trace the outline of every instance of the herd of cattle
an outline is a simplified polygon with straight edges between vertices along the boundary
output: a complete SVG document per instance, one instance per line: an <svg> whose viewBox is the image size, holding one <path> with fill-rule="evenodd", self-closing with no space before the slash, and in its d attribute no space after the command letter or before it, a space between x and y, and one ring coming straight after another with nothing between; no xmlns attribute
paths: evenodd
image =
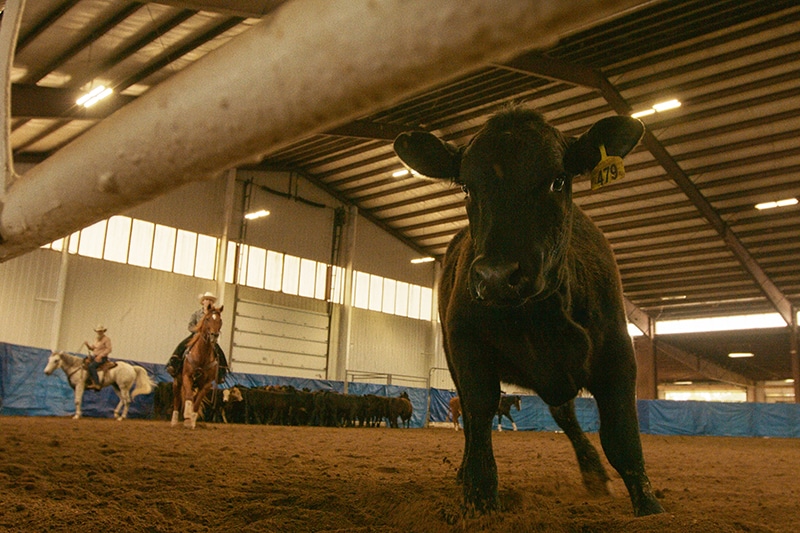
<svg viewBox="0 0 800 533"><path fill-rule="evenodd" d="M307 425L337 427L379 427L382 423L389 427L408 427L414 410L407 394L403 392L400 397L384 397L370 394L361 396L342 394L332 391L318 391L298 390L290 386L271 386L251 388L236 384L228 389L216 391L205 403L200 419L210 422L283 425ZM167 420L171 418L173 406L173 383L159 383L156 389L154 400L154 418Z"/></svg>

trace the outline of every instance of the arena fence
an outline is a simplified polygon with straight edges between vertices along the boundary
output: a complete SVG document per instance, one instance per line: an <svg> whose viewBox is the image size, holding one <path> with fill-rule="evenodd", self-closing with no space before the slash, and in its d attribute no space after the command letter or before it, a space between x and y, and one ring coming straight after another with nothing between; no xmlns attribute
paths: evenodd
<svg viewBox="0 0 800 533"><path fill-rule="evenodd" d="M731 403L653 400L639 400L638 405L640 428L643 433L666 435L692 435L800 438L800 404ZM62 370L48 377L43 373L50 351L45 349L0 343L0 415L25 416L70 416L74 413L73 394ZM454 391L367 383L349 382L347 393L355 395L373 394L388 397L398 397L403 391L408 394L414 408L411 427L423 427L427 420L434 423L449 422L449 400L455 395ZM227 375L223 389L237 384L249 387L276 385L289 385L299 390L344 392L344 382L239 373ZM519 430L536 431L559 431L544 402L536 395L522 395L520 412L511 411ZM83 404L84 417L110 417L118 399L110 387L98 392L86 392ZM576 398L575 403L578 420L585 431L594 432L600 428L596 402L590 398ZM129 412L129 418L153 418L153 394L135 397ZM129 361L144 367L157 382L172 381L162 365ZM503 419L503 430L511 430L510 421Z"/></svg>

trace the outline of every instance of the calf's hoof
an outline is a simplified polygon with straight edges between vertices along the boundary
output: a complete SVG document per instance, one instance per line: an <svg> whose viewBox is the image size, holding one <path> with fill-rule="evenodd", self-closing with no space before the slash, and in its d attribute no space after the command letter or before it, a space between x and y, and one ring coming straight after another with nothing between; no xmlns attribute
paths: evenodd
<svg viewBox="0 0 800 533"><path fill-rule="evenodd" d="M661 505L654 496L649 497L643 500L638 507L634 509L635 516L639 517L651 515L658 514L665 512Z"/></svg>

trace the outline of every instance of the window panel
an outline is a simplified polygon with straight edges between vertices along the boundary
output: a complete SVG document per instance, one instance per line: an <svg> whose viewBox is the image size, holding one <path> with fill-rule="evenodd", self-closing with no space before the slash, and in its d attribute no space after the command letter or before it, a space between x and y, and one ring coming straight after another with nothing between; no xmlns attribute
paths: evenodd
<svg viewBox="0 0 800 533"><path fill-rule="evenodd" d="M127 262L129 243L131 232L131 218L123 216L113 216L108 221L106 233L105 245L103 255L103 259L116 262L125 263Z"/></svg>
<svg viewBox="0 0 800 533"><path fill-rule="evenodd" d="M168 271L172 271L175 247L177 229L156 224L153 248L153 254L151 266L155 269Z"/></svg>
<svg viewBox="0 0 800 533"><path fill-rule="evenodd" d="M69 248L68 253L73 254L78 254L78 248L80 239L81 231L77 231L70 235L69 244Z"/></svg>
<svg viewBox="0 0 800 533"><path fill-rule="evenodd" d="M216 259L217 245L218 239L207 235L198 234L194 271L194 276L207 279L214 279L215 275Z"/></svg>
<svg viewBox="0 0 800 533"><path fill-rule="evenodd" d="M194 271L195 255L197 240L197 235L196 233L178 229L176 239L176 250L173 271L180 274L193 275Z"/></svg>
<svg viewBox="0 0 800 533"><path fill-rule="evenodd" d="M105 237L105 232L107 224L105 219L86 228L82 229L78 249L78 254L84 256L96 258L102 258L102 254Z"/></svg>
<svg viewBox="0 0 800 533"><path fill-rule="evenodd" d="M369 302L369 309L375 311L381 311L382 307L383 287L383 278L375 275L370 275Z"/></svg>
<svg viewBox="0 0 800 533"><path fill-rule="evenodd" d="M370 278L369 274L357 271L354 271L353 296L353 300L352 305L358 308L368 309L369 305L369 294Z"/></svg>
<svg viewBox="0 0 800 533"><path fill-rule="evenodd" d="M237 251L237 243L228 240L227 251L225 258L225 282L230 284L234 284L234 270L236 263L235 259L235 255Z"/></svg>
<svg viewBox="0 0 800 533"><path fill-rule="evenodd" d="M267 264L265 288L276 292L281 290L283 273L283 254L276 252L268 251L267 256Z"/></svg>
<svg viewBox="0 0 800 533"><path fill-rule="evenodd" d="M407 283L397 281L396 290L395 314L402 316L408 316L408 306L409 284Z"/></svg>
<svg viewBox="0 0 800 533"><path fill-rule="evenodd" d="M420 305L421 287L417 285L410 285L409 290L408 317L417 319L420 318Z"/></svg>
<svg viewBox="0 0 800 533"><path fill-rule="evenodd" d="M299 287L300 262L300 258L286 254L284 257L284 267L281 291L287 294L297 295Z"/></svg>
<svg viewBox="0 0 800 533"><path fill-rule="evenodd" d="M313 298L315 294L315 286L317 269L317 265L316 261L305 259L300 259L299 286L298 294L301 296Z"/></svg>
<svg viewBox="0 0 800 533"><path fill-rule="evenodd" d="M432 294L432 288L421 287L421 300L420 315L420 319L425 320L431 320L433 311L432 307L433 303Z"/></svg>
<svg viewBox="0 0 800 533"><path fill-rule="evenodd" d="M316 263L316 281L314 298L321 300L326 300L326 292L328 280L328 265L321 263Z"/></svg>
<svg viewBox="0 0 800 533"><path fill-rule="evenodd" d="M246 285L251 287L264 288L264 283L266 264L267 250L260 248L251 246L249 250Z"/></svg>
<svg viewBox="0 0 800 533"><path fill-rule="evenodd" d="M397 281L385 277L383 287L383 293L382 312L390 314L394 314L395 310L396 291Z"/></svg>
<svg viewBox="0 0 800 533"><path fill-rule="evenodd" d="M132 222L128 263L134 265L144 267L150 267L154 239L155 225L152 223L134 219Z"/></svg>

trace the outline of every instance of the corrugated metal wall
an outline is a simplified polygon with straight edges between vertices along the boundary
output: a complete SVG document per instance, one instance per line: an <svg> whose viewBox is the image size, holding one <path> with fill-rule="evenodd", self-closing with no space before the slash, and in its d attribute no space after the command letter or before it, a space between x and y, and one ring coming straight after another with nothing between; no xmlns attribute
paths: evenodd
<svg viewBox="0 0 800 533"><path fill-rule="evenodd" d="M8 262L0 264L0 307L4 310L3 317L0 321L0 340L10 343L49 348L50 342L60 260L60 254L44 250L37 250Z"/></svg>
<svg viewBox="0 0 800 533"><path fill-rule="evenodd" d="M93 339L93 327L100 322L106 326L114 348L112 357L164 364L179 341L188 335L187 325L190 315L199 306L198 295L206 291L216 291L216 282L177 274L72 255L69 259L59 349L82 352L82 341ZM359 309L354 309L352 315L348 371L392 376L392 383L419 386L428 379L430 365L439 365L433 323ZM61 257L61 252L38 250L0 265L0 305L7 311L0 323L0 341L49 348ZM272 249L270 243L282 246L277 251L318 260L327 260L330 254L332 211L328 208L299 208L295 200L267 194L260 201L268 200L279 215L257 229L254 223L248 232L248 243ZM127 212L129 216L220 237L224 224L222 209L225 178L211 182L193 185ZM356 267L371 273L427 286L432 284L433 272L431 265L410 265L409 259L418 254L360 218L356 242ZM318 318L320 325L327 317L328 305L322 301L252 288L226 285L221 344L230 355L235 310L234 297L276 309L287 308ZM302 376L308 374L287 367L242 364L234 357L234 371ZM316 202L323 198L301 188L294 188ZM242 187L239 183L236 202L241 206ZM230 228L231 239L238 237L238 228ZM325 377L323 371L316 367L313 374ZM309 248L323 248L312 255ZM293 238L301 227L303 236ZM239 220L241 208L233 217ZM210 209L197 209L208 204Z"/></svg>

